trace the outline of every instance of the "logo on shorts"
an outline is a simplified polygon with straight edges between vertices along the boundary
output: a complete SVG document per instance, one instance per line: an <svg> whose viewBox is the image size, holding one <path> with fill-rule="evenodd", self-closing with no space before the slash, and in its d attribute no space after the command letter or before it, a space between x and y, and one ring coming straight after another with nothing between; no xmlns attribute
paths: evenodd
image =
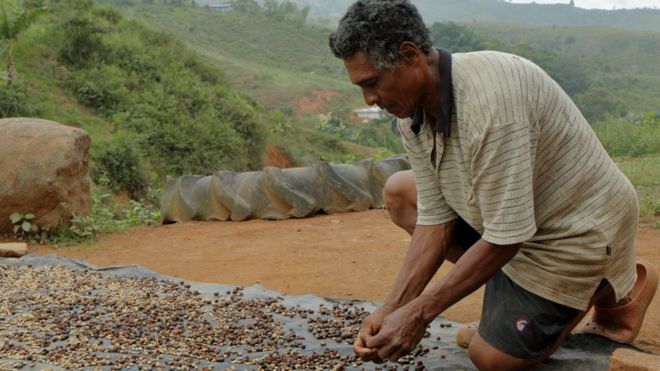
<svg viewBox="0 0 660 371"><path fill-rule="evenodd" d="M522 316L517 319L515 323L516 325L516 329L520 332L524 332L527 328L529 324L529 322L525 316Z"/></svg>

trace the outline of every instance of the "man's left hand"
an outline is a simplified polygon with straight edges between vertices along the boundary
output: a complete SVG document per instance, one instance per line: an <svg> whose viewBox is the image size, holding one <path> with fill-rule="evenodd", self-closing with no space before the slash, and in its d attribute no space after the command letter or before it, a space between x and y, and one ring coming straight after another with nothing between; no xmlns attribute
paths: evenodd
<svg viewBox="0 0 660 371"><path fill-rule="evenodd" d="M421 315L421 311L415 300L395 311L385 318L382 327L378 333L367 340L367 347L377 350L378 358L385 360L395 361L412 351L421 340L425 334L428 323Z"/></svg>

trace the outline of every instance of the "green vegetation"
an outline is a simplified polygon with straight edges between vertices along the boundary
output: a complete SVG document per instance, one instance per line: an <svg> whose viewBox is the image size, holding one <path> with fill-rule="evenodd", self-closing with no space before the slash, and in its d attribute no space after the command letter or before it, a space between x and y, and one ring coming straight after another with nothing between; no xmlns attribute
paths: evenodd
<svg viewBox="0 0 660 371"><path fill-rule="evenodd" d="M284 144L293 165L309 165L323 160L343 161L352 151L339 136L315 131L312 120L299 119L275 110L267 110L255 100L231 87L223 72L169 34L149 29L138 21L127 19L113 7L95 6L90 0L61 0L48 3L48 12L23 29L19 40L13 39L15 64L21 75L10 82L0 80L0 117L27 115L56 121L85 129L92 137L90 173L98 188L105 178L104 193L95 195L93 215L75 218L71 227L60 236L52 237L57 241L75 241L135 224L131 220L144 220L142 209L150 221L158 200L148 198L151 188L160 188L166 177L193 173L208 174L221 169L240 171L259 169L263 166L266 143ZM107 203L112 194L122 192L133 198L126 207ZM0 59L8 56L6 39L0 46Z"/></svg>
<svg viewBox="0 0 660 371"><path fill-rule="evenodd" d="M307 5L300 9L293 3L287 0L280 2L276 0L264 0L262 6L255 0L235 0L231 1L234 10L251 15L264 15L270 19L295 25L299 27L304 26L307 20L310 9Z"/></svg>
<svg viewBox="0 0 660 371"><path fill-rule="evenodd" d="M58 234L48 236L48 241L60 246L64 246L79 243L90 242L96 239L98 235L116 232L134 226L156 224L160 222L160 212L156 205L161 195L162 190L153 190L149 189L142 201L130 200L123 202L119 202L113 191L108 178L103 176L92 188L92 212L86 216L75 216L69 227Z"/></svg>
<svg viewBox="0 0 660 371"><path fill-rule="evenodd" d="M660 228L660 116L651 114L645 117L622 119L609 118L593 127L608 153L616 159L619 166L636 188L640 206L640 220L642 224Z"/></svg>
<svg viewBox="0 0 660 371"><path fill-rule="evenodd" d="M64 226L58 226L54 228L50 226L39 226L33 220L37 217L32 213L20 213L16 212L10 215L10 221L13 226L11 237L31 243L48 244L53 244L60 247L75 244L92 242L101 234L106 234L116 232L128 228L141 225L152 225L160 222L160 212L157 206L162 193L162 189L148 189L141 201L130 199L120 201L113 191L108 178L102 175L97 184L92 185L92 212L85 216L75 216Z"/></svg>
<svg viewBox="0 0 660 371"><path fill-rule="evenodd" d="M637 158L620 158L617 162L620 168L631 181L635 187L638 195L640 208L640 224L650 226L654 228L660 228L660 155L656 154Z"/></svg>
<svg viewBox="0 0 660 371"><path fill-rule="evenodd" d="M370 156L381 158L403 150L389 119L357 125L348 122L350 110L363 103L358 89L350 84L340 60L333 57L327 46L328 29L308 24L308 14L321 4L330 7L337 3L307 1L311 8L298 8L290 2L234 0L235 12L221 14L190 0L107 0L98 2L118 4L121 8L94 5L90 0L32 0L21 2L26 10L48 6L49 10L21 28L20 38L11 38L12 57L19 73L9 84L8 72L0 83L0 117L31 116L49 119L85 129L92 137L90 172L95 183L92 215L73 219L72 227L54 239L59 243L78 241L147 221L157 220L157 193L167 176L210 173L222 169L241 171L262 168L267 144L275 145L287 156L293 166L307 166L323 160L347 162ZM639 190L643 220L657 220L658 186L643 175L652 173L658 179L658 117L648 112L660 112L660 33L593 28L534 27L517 24L485 23L480 21L468 24L438 23L430 25L435 44L456 52L495 49L518 54L539 64L570 94L591 123L611 156L624 159L620 164ZM301 98L313 97L318 91L322 97L312 111L301 108ZM10 57L9 38L0 39L0 61ZM7 24L24 10L15 7L2 21ZM465 10L485 0L461 1ZM115 198L117 193L127 194L132 200L122 203ZM627 160L629 156L645 156L640 161ZM433 5L420 1L420 8Z"/></svg>
<svg viewBox="0 0 660 371"><path fill-rule="evenodd" d="M5 52L7 63L6 71L0 73L0 111L0 117L7 116L11 116L28 115L32 113L31 107L26 103L27 99L27 89L25 83L17 79L17 73L14 61L14 46L18 40L19 35L29 28L35 20L37 16L45 11L45 8L39 7L33 4L29 4L24 7L13 1L0 4L0 45L4 45Z"/></svg>
<svg viewBox="0 0 660 371"><path fill-rule="evenodd" d="M544 67L573 98L578 106L591 123L603 120L608 116L623 117L630 115L646 114L651 111L660 112L660 62L660 33L599 28L574 27L570 28L529 26L512 24L477 23L468 25L470 29L481 35L487 35L488 39L494 38L498 43L493 48L520 54Z"/></svg>
<svg viewBox="0 0 660 371"><path fill-rule="evenodd" d="M351 85L346 76L342 62L332 55L327 45L328 30L302 24L298 21L288 21L282 16L264 9L257 11L222 13L202 7L177 7L157 5L137 5L133 7L122 7L122 11L128 16L142 21L156 29L176 35L216 66L223 69L231 80L233 85L269 107L294 111L298 97L310 95L315 89L327 89L342 92L328 110L336 110L357 99L359 94ZM299 10L293 10L294 17L302 17Z"/></svg>
<svg viewBox="0 0 660 371"><path fill-rule="evenodd" d="M48 237L48 229L40 229L38 225L34 223L35 215L32 213L20 213L16 212L11 214L9 218L12 225L12 235L19 240L43 243Z"/></svg>
<svg viewBox="0 0 660 371"><path fill-rule="evenodd" d="M4 83L0 82L0 117L6 117L29 116L34 112L28 102L28 92L25 83L19 80L14 80L14 82L10 84L8 82Z"/></svg>
<svg viewBox="0 0 660 371"><path fill-rule="evenodd" d="M268 112L257 101L231 88L224 73L168 34L150 30L137 21L127 20L113 8L93 6L92 2L81 0L53 2L50 12L36 23L16 46L17 62L26 72L25 89L12 93L2 89L0 107L7 107L2 116L30 112L37 116L85 128L95 140L91 151L94 177L107 173L115 186L139 195L145 188L145 182L160 181L167 175L180 175L184 173L208 173L219 169L244 170L258 169L262 166L264 147L267 141L278 142L283 134L271 127L285 121L305 137L314 137L313 120L302 121L275 111ZM318 162L319 158L341 159L346 150L341 143L332 142L325 145L317 140L312 147L302 144ZM289 25L290 19L283 19L279 23ZM174 6L163 9L180 9Z"/></svg>
<svg viewBox="0 0 660 371"><path fill-rule="evenodd" d="M0 37L6 44L7 66L6 74L2 74L2 78L6 80L9 86L16 77L16 72L13 60L13 45L18 39L19 34L29 28L39 14L45 11L45 8L39 8L32 6L19 7L16 3L8 3L12 6L9 11L4 3L0 5L0 10L2 13L2 17L0 20Z"/></svg>
<svg viewBox="0 0 660 371"><path fill-rule="evenodd" d="M660 59L660 33L590 29L555 29L497 24L464 26L451 23L436 23L430 27L435 44L457 53L488 49L504 51L522 56L536 63L552 76L573 99L589 122L595 124L609 117L622 117L646 115L650 112L660 112L660 66L656 61ZM601 37L605 30L609 37Z"/></svg>
<svg viewBox="0 0 660 371"><path fill-rule="evenodd" d="M396 121L392 118L374 120L354 126L344 122L338 115L330 114L329 117L322 117L317 124L317 129L323 132L336 135L349 141L370 147L378 148L381 155L374 156L375 158L382 157L382 153L389 155L396 153L403 153L404 151L400 137L396 132Z"/></svg>
<svg viewBox="0 0 660 371"><path fill-rule="evenodd" d="M280 110L282 114L271 112L269 119L272 125L269 141L283 150L295 165L308 165L324 160L343 162L356 158L345 141L368 146L380 142L369 155L376 156L380 153L401 151L401 146L395 132L385 124L377 130L377 136L388 136L388 140L367 138L365 129L342 121L348 134L342 135L338 132L318 130L319 117L315 114L299 114L298 100L316 91L339 92L323 110L344 121L351 109L361 101L359 90L352 85L346 75L342 62L334 57L327 46L328 29L306 25L307 10L298 8L289 2L267 1L262 5L252 0L237 0L233 2L236 12L230 13L217 12L204 7L153 5L143 1L134 0L135 6L120 8L127 16L143 21L155 28L175 34L215 65L225 71L232 84L266 106ZM292 133L302 136L302 140L290 137ZM282 123L286 123L291 130L282 130ZM321 153L318 148L325 148Z"/></svg>
<svg viewBox="0 0 660 371"><path fill-rule="evenodd" d="M609 28L583 27L563 27L559 25L596 24L634 29L653 29L655 24L643 20L659 18L660 11L589 11L561 5L523 5L483 0L442 2L416 1L427 21L437 20L438 7L442 6L445 19L470 20L469 24L435 23L430 26L435 44L455 52L491 49L518 54L539 64L568 92L594 127L606 148L614 156L638 156L657 153L657 122L647 118L660 111L659 68L660 33ZM332 112L326 120L312 117L303 118L302 126L332 135L325 140L332 145L342 139L395 152L400 150L400 144L381 122L356 127L345 122L348 113L360 100L356 89L349 85L341 64L331 56L326 47L329 30L296 22L281 22L285 8L300 20L300 11L284 2L261 7L252 0L234 1L238 13L217 13L202 7L175 7L140 5L123 9L131 16L142 19L153 26L176 34L217 65L224 68L233 84L265 104L291 112L295 107L295 98L316 89L329 88L350 99L334 101L327 110ZM311 13L329 15L333 7L340 15L351 1L323 2L306 0L295 2L302 6L309 6ZM553 25L547 27L508 23L493 23L495 19L519 20L521 13L532 23ZM276 143L291 156L305 156L290 147L293 143L285 138ZM540 12L550 16L541 21L532 15ZM300 119L287 116L287 123ZM621 24L621 19L628 19L628 24ZM547 23L560 18L564 21Z"/></svg>
<svg viewBox="0 0 660 371"><path fill-rule="evenodd" d="M332 57L327 47L327 37L329 30L296 22L281 22L282 16L265 10L251 0L242 0L235 3L252 3L249 12L238 6L239 11L231 13L220 13L201 7L176 7L140 5L122 9L127 13L156 27L178 35L202 54L226 71L233 84L264 104L287 111L295 111L297 98L319 89L328 89L338 92L339 99L334 99L326 111L345 115L361 101L356 88L350 85L340 62ZM430 27L436 45L457 52L490 49L518 54L537 63L553 77L571 96L592 124L610 117L623 117L660 111L660 66L657 62L660 58L660 33L583 27L570 28L528 26L513 24L476 22L466 26L450 23L433 23ZM289 10L299 19L300 10ZM308 2L312 9L319 4ZM508 3L495 6L514 6ZM279 9L290 2L282 2Z"/></svg>
<svg viewBox="0 0 660 371"><path fill-rule="evenodd" d="M622 42L619 49L601 53L606 48L604 40L624 40L621 31L599 41L593 39L598 35L589 29L577 31L535 29L538 33L523 31L510 25L496 25L479 28L479 33L467 27L450 23L436 23L430 27L436 45L441 45L455 52L491 49L506 51L526 57L542 67L573 97L583 113L590 121L603 146L611 156L622 159L619 165L635 186L640 200L640 216L643 223L660 228L660 196L660 117L654 112L660 112L660 81L655 73L660 73L656 55L659 49L653 48L641 50L636 44L660 46L660 35L642 34L631 32L622 32L631 40L629 45ZM502 39L487 38L480 34L497 35ZM585 60L599 67L591 70ZM579 57L572 53L578 49L584 54ZM632 66L627 64L633 57L636 63ZM626 52L638 57L626 56Z"/></svg>
<svg viewBox="0 0 660 371"><path fill-rule="evenodd" d="M111 8L102 7L81 11L64 20L59 28L65 42L59 51L59 57L69 69L69 76L63 83L79 102L92 109L111 124L116 132L124 134L121 142L115 142L115 153L130 156L118 162L133 161L138 168L142 158L147 162L146 166L159 176L209 172L213 169L228 168L239 170L252 170L261 167L261 156L265 142L265 132L256 103L231 89L220 71L208 65L199 57L170 36L149 30L134 21L123 21L122 16ZM123 165L99 169L99 173L108 173L113 180L137 181L124 174L114 174L113 170L123 170ZM113 165L108 161L98 161L96 165Z"/></svg>
<svg viewBox="0 0 660 371"><path fill-rule="evenodd" d="M480 22L484 21L508 23L524 23L548 26L601 26L640 30L660 31L660 10L654 9L623 9L615 10L585 9L579 8L558 0L556 4L518 4L500 0L413 0L426 22ZM313 16L318 16L337 20L354 0L292 0L300 6L309 6ZM209 3L213 0L198 0L202 4Z"/></svg>
<svg viewBox="0 0 660 371"><path fill-rule="evenodd" d="M593 127L601 142L609 154L614 157L637 157L649 154L660 154L660 117L654 114L650 114L644 117L624 119L622 118L613 118L597 123Z"/></svg>

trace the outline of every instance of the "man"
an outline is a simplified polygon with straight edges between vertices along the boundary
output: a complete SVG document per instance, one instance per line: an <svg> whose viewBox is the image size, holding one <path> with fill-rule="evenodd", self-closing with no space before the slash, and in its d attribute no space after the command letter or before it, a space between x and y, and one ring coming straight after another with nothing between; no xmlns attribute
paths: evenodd
<svg viewBox="0 0 660 371"><path fill-rule="evenodd" d="M479 369L522 369L548 358L594 304L597 311L585 330L622 342L631 342L638 333L647 307L657 287L658 276L647 264L635 262L635 234L638 217L638 205L634 188L612 161L575 105L557 84L536 65L520 57L498 52L454 54L432 48L430 35L415 7L407 0L359 0L349 8L329 41L334 55L343 60L352 82L361 88L367 105L377 105L401 119L399 126L413 171L396 174L387 181L383 196L393 221L412 235L410 246L393 288L381 307L365 319L353 348L365 360L395 360L411 351L421 339L428 325L437 315L485 283L486 287L482 317L477 332L469 342L470 358ZM450 272L436 285L422 292L445 258L455 263Z"/></svg>

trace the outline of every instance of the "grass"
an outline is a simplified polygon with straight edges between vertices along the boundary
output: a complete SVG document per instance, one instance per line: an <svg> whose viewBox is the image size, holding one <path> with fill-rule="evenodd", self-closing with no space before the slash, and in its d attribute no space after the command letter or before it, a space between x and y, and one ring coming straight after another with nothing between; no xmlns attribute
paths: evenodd
<svg viewBox="0 0 660 371"><path fill-rule="evenodd" d="M333 99L333 106L344 107L347 100L353 102L360 102L359 90L351 84L347 76L340 78L331 78L310 72L297 72L275 66L271 66L221 53L200 46L188 41L188 45L211 62L225 71L235 87L246 93L269 107L290 108L294 106L297 98L303 96L309 96L314 89L328 89L340 92L340 99Z"/></svg>
<svg viewBox="0 0 660 371"><path fill-rule="evenodd" d="M656 154L660 153L660 117L654 113L650 113L645 117L639 117L631 119L610 118L605 121L596 123L592 126L602 144L610 155L617 158L630 157L639 157L650 154Z"/></svg>
<svg viewBox="0 0 660 371"><path fill-rule="evenodd" d="M99 235L114 233L134 226L158 224L160 220L160 212L158 202L162 195L162 189L150 189L147 197L142 201L131 200L120 202L117 196L110 191L108 178L102 178L98 185L92 185L92 212L88 215L74 217L69 227L54 235L50 236L49 240L58 247L76 244L94 242Z"/></svg>
<svg viewBox="0 0 660 371"><path fill-rule="evenodd" d="M621 158L616 161L619 167L630 180L636 188L639 200L640 208L640 224L658 229L660 228L660 153L639 158Z"/></svg>
<svg viewBox="0 0 660 371"><path fill-rule="evenodd" d="M46 29L39 24L36 24L21 35L14 49L14 57L19 78L27 83L29 96L28 104L33 112L32 116L46 118L63 124L82 128L89 133L92 140L109 139L112 135L112 125L79 103L67 92L62 89L61 82L69 72L65 68L57 63L52 45L53 39ZM6 53L0 49L0 61L6 61Z"/></svg>
<svg viewBox="0 0 660 371"><path fill-rule="evenodd" d="M355 102L360 102L360 96L347 77L342 63L332 55L327 45L330 31L319 27L296 25L270 19L266 16L237 13L221 13L209 11L203 8L178 7L151 5L121 8L127 16L139 19L153 27L176 35L199 53L227 72L234 86L247 93L270 107L293 107L296 97L303 96L316 89L330 89L340 92L340 97L349 96Z"/></svg>

